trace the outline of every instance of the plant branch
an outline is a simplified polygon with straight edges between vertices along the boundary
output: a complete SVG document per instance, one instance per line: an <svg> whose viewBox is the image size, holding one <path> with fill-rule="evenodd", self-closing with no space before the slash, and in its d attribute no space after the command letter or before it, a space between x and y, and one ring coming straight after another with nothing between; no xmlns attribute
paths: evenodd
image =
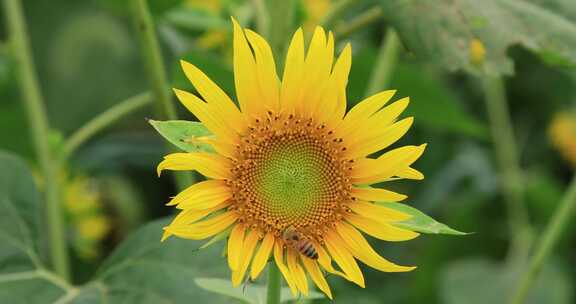
<svg viewBox="0 0 576 304"><path fill-rule="evenodd" d="M544 263L558 242L562 234L566 229L568 224L573 217L576 210L576 175L572 180L551 220L547 226L537 247L535 253L531 258L528 264L528 268L520 279L517 285L510 303L515 304L521 304L525 302L527 295Z"/></svg>
<svg viewBox="0 0 576 304"><path fill-rule="evenodd" d="M65 159L69 157L84 143L99 132L124 116L149 104L153 101L151 93L146 92L131 97L125 100L120 102L112 107L101 113L95 117L73 133L65 142L62 155L62 159Z"/></svg>
<svg viewBox="0 0 576 304"><path fill-rule="evenodd" d="M50 129L42 95L40 89L37 78L21 4L19 0L3 0L4 12L12 49L12 54L16 62L17 74L20 90L26 111L32 139L36 155L45 183L45 193L46 215L48 228L47 232L50 242L50 258L56 273L66 279L69 279L69 260L64 231L65 227L61 207L58 172L61 165L54 159L48 140Z"/></svg>
<svg viewBox="0 0 576 304"><path fill-rule="evenodd" d="M510 220L509 222L511 238L512 238L509 255L509 261L520 260L524 260L530 246L531 230L528 217L528 213L523 200L523 189L518 154L507 104L504 84L502 80L499 76L492 76L484 75L482 79L483 89L485 93L485 98L497 159L501 173L501 182Z"/></svg>
<svg viewBox="0 0 576 304"><path fill-rule="evenodd" d="M386 31L385 37L383 37L382 41L376 61L369 83L368 83L365 96L369 96L378 92L387 87L391 79L392 73L397 63L400 44L397 33L391 28Z"/></svg>
<svg viewBox="0 0 576 304"><path fill-rule="evenodd" d="M378 6L369 9L344 24L337 26L334 31L335 36L342 40L350 35L355 32L379 20L383 15L382 9Z"/></svg>

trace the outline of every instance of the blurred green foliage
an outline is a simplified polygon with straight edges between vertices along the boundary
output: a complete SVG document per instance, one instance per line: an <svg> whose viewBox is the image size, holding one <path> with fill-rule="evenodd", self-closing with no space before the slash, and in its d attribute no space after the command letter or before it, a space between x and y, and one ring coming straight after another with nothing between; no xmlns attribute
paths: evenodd
<svg viewBox="0 0 576 304"><path fill-rule="evenodd" d="M388 274L365 268L367 286L364 290L338 278L328 277L338 303L477 303L504 303L519 268L504 269L509 236L506 213L494 161L481 89L474 75L479 69L470 63L469 42L477 37L487 48L486 68L490 73L505 74L511 112L520 150L528 206L535 232L540 232L556 208L572 170L552 146L547 129L555 113L572 110L576 97L576 2L570 0L406 1L377 1L357 1L336 20L334 27L345 24L371 5L381 5L383 17L348 37L353 47L353 63L348 86L348 108L362 101L384 30L394 26L399 33L404 47L390 85L397 90L396 97L411 96L411 103L405 115L415 116L415 127L400 144L429 142L428 150L416 165L427 177L419 183L389 183L391 188L410 195L408 203L459 230L473 233L465 237L423 236L413 242L375 245L379 252L392 260L420 267L412 273ZM42 201L30 174L30 168L37 168L28 136L28 127L14 77L15 69L5 31L1 29L0 42L0 149L0 169L0 303L44 303L66 298L78 303L100 303L105 299L113 303L191 303L229 303L229 299L194 285L196 278L228 278L225 259L220 257L222 242L198 252L199 242L171 239L162 245L158 242L169 211L162 204L177 191L169 178L156 179L155 166L165 151L164 144L144 118L156 119L149 108L139 111L113 125L93 139L70 160L69 170L95 177L104 188L116 229L104 242L104 260L86 264L74 256L75 286L66 284L46 269L46 241L42 228ZM95 116L128 97L149 90L127 0L70 1L23 1L35 59L55 137L54 145ZM179 58L196 64L232 97L234 90L231 62L230 14L254 29L253 1L227 0L216 11L198 7L196 1L150 0L172 85L177 88L194 91L180 69ZM574 298L574 229L569 229L531 294L530 303L572 303ZM207 47L203 39L214 31L226 38L223 44ZM299 0L294 23L305 24L307 12ZM181 119L192 120L192 116L179 106ZM338 52L346 41L336 39ZM143 221L153 221L138 229ZM314 302L329 303L325 298Z"/></svg>

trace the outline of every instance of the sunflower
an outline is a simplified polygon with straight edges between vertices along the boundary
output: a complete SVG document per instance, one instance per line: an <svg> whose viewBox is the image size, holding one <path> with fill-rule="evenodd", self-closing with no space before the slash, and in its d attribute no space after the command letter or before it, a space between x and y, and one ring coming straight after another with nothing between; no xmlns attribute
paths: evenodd
<svg viewBox="0 0 576 304"><path fill-rule="evenodd" d="M246 275L255 280L272 256L293 294L308 294L308 277L329 297L333 298L324 273L336 274L364 288L365 282L357 261L384 272L406 272L416 267L398 265L380 256L366 240L365 235L386 241L405 241L419 236L417 232L398 228L393 223L411 218L407 214L379 205L373 202L399 202L407 196L368 185L399 179L423 179L423 174L410 166L424 153L425 145L399 147L373 159L368 156L390 146L405 134L413 123L413 118L398 118L409 103L409 98L403 98L385 107L396 91L383 91L362 101L346 113L346 86L351 63L351 47L348 43L334 63L334 35L320 27L316 27L306 55L302 28L293 35L286 57L282 80L278 78L271 48L261 36L248 29L244 29L233 19L234 78L239 109L230 97L193 64L182 62L182 69L201 97L178 89L174 90L178 98L214 135L203 139L212 146L215 153L200 152L168 154L158 166L158 175L163 170L196 170L208 179L194 184L174 197L168 204L182 210L165 229L163 239L171 235L187 239L227 238L227 258L234 286L238 286ZM284 237L287 229L296 231L306 246L305 251Z"/></svg>

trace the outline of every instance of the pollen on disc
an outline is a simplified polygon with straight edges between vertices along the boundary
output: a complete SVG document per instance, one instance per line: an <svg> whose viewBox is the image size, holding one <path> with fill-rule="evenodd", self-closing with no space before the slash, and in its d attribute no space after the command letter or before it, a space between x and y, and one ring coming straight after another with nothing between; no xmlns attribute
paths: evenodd
<svg viewBox="0 0 576 304"><path fill-rule="evenodd" d="M337 138L323 125L291 115L285 117L270 114L264 119L254 121L238 148L238 157L232 170L233 178L230 182L232 186L234 203L232 207L240 214L240 220L265 231L275 231L278 235L284 229L290 226L316 231L337 219L341 211L341 204L350 199L350 162L342 157L343 145L342 140Z"/></svg>

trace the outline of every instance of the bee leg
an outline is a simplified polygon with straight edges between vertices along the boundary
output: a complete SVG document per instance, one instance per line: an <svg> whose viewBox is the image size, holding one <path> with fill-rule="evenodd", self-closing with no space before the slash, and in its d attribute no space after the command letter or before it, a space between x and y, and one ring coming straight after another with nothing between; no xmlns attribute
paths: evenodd
<svg viewBox="0 0 576 304"><path fill-rule="evenodd" d="M242 291L245 296L246 292L249 282L252 282L252 279L251 281L248 274L244 280L243 284Z"/></svg>

